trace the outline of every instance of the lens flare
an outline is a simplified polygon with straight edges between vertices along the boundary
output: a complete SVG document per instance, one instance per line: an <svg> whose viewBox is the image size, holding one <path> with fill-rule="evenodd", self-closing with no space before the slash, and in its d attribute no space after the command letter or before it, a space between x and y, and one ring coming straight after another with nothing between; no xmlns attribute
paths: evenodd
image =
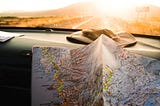
<svg viewBox="0 0 160 106"><path fill-rule="evenodd" d="M124 15L122 14L136 7L137 6L142 6L146 4L147 4L146 0L133 0L135 1L127 0L100 0L98 1L97 2L97 8L101 14L106 15L104 14L113 15Z"/></svg>

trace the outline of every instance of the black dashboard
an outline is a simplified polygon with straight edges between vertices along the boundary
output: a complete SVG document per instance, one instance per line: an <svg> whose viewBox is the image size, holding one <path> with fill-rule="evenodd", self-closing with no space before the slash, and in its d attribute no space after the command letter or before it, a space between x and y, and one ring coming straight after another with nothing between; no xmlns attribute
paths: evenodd
<svg viewBox="0 0 160 106"><path fill-rule="evenodd" d="M0 88L1 100L0 105L3 106L15 105L16 106L30 106L31 104L31 84L32 52L32 47L35 46L50 46L63 47L72 48L70 49L81 47L85 45L86 44L77 43L73 43L66 40L66 35L70 34L74 32L79 30L63 29L51 29L39 28L35 29L29 28L0 28L0 31L19 33L23 34L25 36L16 37L9 40L5 42L1 42L0 45ZM153 58L160 59L160 37L152 36L153 37L144 36L137 34L133 34L137 40L137 44L133 46L124 48L131 52L146 56Z"/></svg>
<svg viewBox="0 0 160 106"><path fill-rule="evenodd" d="M2 100L1 99L0 105L3 106L15 105L16 106L30 106L31 104L31 76L32 56L32 47L36 45L43 46L52 46L61 47L61 46L65 47L74 48L79 47L84 45L80 44L74 44L67 41L66 42L65 36L71 33L75 30L57 30L53 31L46 29L40 29L36 30L36 29L23 28L19 29L15 28L0 28L0 31L19 33L23 34L25 36L16 37L9 40L5 42L0 42L0 92Z"/></svg>

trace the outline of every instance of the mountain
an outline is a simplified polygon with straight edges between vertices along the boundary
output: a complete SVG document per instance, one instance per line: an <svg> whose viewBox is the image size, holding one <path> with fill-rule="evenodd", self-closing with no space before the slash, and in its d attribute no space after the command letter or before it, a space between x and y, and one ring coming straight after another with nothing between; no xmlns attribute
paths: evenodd
<svg viewBox="0 0 160 106"><path fill-rule="evenodd" d="M78 2L80 3L76 3L62 8L50 10L41 11L27 12L22 11L16 12L18 11L14 12L16 11L12 12L14 11L4 13L0 13L0 16L30 16L34 17L43 16L83 16L98 15L99 11L97 8L96 3L92 2ZM160 7L153 5L147 5L149 8L148 16L150 16L159 17L160 15ZM120 16L122 17L123 15L118 15L122 13L115 13L117 14L112 16L118 16L116 17ZM134 15L135 13L136 15L136 11L132 11ZM126 14L130 13L132 12L126 12ZM124 13L125 17L126 15ZM108 11L110 12L109 9Z"/></svg>
<svg viewBox="0 0 160 106"><path fill-rule="evenodd" d="M96 10L95 6L96 8L96 5L94 3L90 2L81 2L83 3L79 3L73 4L69 6L55 10L44 11L40 13L47 15L66 15L73 16L73 15L77 16L81 15L79 16L86 15L91 15L95 14Z"/></svg>
<svg viewBox="0 0 160 106"><path fill-rule="evenodd" d="M81 3L76 3L62 8L51 10L42 11L28 12L20 12L0 13L1 16L6 16L10 15L11 16L65 16L63 15L68 16L87 16L95 14L96 10L97 12L96 8L96 4L92 2L79 2Z"/></svg>

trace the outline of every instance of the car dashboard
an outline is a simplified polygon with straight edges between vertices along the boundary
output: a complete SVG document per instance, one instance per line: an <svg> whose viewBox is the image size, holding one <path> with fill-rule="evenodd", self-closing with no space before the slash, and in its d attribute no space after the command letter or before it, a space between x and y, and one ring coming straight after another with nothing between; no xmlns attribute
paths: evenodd
<svg viewBox="0 0 160 106"><path fill-rule="evenodd" d="M70 48L72 49L81 47L85 45L87 45L80 42L75 43L71 42L69 42L66 38L67 35L79 30L65 29L54 29L36 28L38 29L30 28L6 28L2 27L4 28L0 28L0 31L12 32L17 33L23 34L23 36L13 38L5 42L1 42L0 45L0 87L1 97L2 99L0 105L6 106L11 105L22 106L30 106L31 104L31 85L32 57L32 47L35 46L48 46L65 47ZM124 47L130 52L146 56L157 59L160 59L160 37L154 36L148 36L137 34L133 34L138 42L134 45L129 47Z"/></svg>

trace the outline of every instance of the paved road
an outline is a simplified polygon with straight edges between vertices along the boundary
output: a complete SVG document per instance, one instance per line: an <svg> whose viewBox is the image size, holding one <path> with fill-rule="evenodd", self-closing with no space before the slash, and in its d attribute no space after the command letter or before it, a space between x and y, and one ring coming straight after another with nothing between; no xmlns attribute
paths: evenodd
<svg viewBox="0 0 160 106"><path fill-rule="evenodd" d="M72 27L72 29L76 29L80 27L80 26L84 26L83 25L88 23L94 20L96 17L93 17L89 18L89 19L78 24Z"/></svg>
<svg viewBox="0 0 160 106"><path fill-rule="evenodd" d="M80 23L72 27L74 29L87 29L85 28L94 29L96 28L97 29L102 29L106 28L112 30L114 32L121 31L125 28L123 28L126 24L127 26L127 23L121 20L118 20L118 19L105 16L101 17L103 16L94 16L96 17L92 17L87 20Z"/></svg>

